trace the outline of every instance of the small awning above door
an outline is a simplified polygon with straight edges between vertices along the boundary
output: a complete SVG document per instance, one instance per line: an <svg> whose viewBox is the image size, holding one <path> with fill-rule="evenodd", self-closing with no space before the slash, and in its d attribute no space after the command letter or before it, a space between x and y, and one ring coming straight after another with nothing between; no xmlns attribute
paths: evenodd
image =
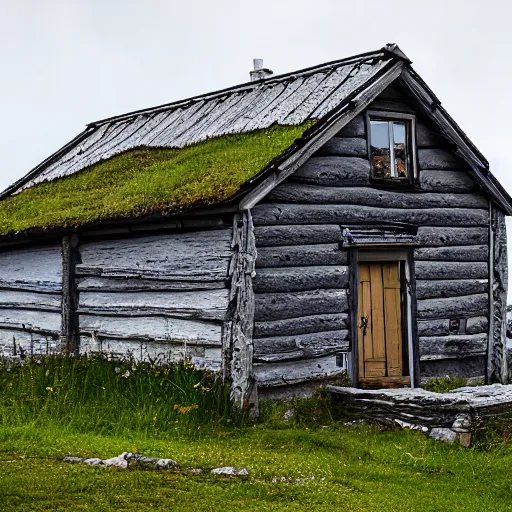
<svg viewBox="0 0 512 512"><path fill-rule="evenodd" d="M417 226L402 224L395 224L391 225L369 226L342 226L342 233L343 237L341 243L343 247L374 245L387 245L391 244L396 245L417 245Z"/></svg>

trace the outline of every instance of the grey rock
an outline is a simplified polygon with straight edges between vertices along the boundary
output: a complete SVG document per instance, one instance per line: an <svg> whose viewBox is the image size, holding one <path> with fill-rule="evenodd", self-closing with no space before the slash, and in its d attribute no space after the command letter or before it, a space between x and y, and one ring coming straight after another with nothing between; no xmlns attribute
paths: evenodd
<svg viewBox="0 0 512 512"><path fill-rule="evenodd" d="M457 437L456 433L450 429L446 428L433 428L429 436L433 439L439 441L443 441L452 444L456 441Z"/></svg>
<svg viewBox="0 0 512 512"><path fill-rule="evenodd" d="M471 421L468 415L461 415L456 418L451 427L452 431L463 433L468 432L471 428Z"/></svg>
<svg viewBox="0 0 512 512"><path fill-rule="evenodd" d="M65 462L78 463L82 463L84 460L84 458L72 456L67 456L63 458L64 463Z"/></svg>
<svg viewBox="0 0 512 512"><path fill-rule="evenodd" d="M248 476L249 474L248 470L245 468L225 467L220 467L211 470L211 474L225 476Z"/></svg>
<svg viewBox="0 0 512 512"><path fill-rule="evenodd" d="M124 469L128 469L129 465L128 461L125 459L124 454L122 454L119 456L104 460L103 462L105 466L110 467L112 466Z"/></svg>
<svg viewBox="0 0 512 512"><path fill-rule="evenodd" d="M188 473L191 474L202 474L203 472L203 470L199 468L195 468L197 469L192 469L188 470Z"/></svg>
<svg viewBox="0 0 512 512"><path fill-rule="evenodd" d="M87 465L92 466L104 465L104 461L102 459L98 458L87 458L89 459L84 459L82 462Z"/></svg>
<svg viewBox="0 0 512 512"><path fill-rule="evenodd" d="M155 464L155 469L160 470L164 470L176 468L178 464L175 460L171 459L158 459L156 463Z"/></svg>
<svg viewBox="0 0 512 512"><path fill-rule="evenodd" d="M296 412L292 409L288 409L283 415L283 420L287 422L291 420L293 417L295 413Z"/></svg>

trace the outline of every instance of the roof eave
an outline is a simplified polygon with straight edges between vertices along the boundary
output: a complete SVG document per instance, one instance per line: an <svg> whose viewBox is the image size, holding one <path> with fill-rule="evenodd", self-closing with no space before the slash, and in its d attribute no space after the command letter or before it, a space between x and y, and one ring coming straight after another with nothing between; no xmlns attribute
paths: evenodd
<svg viewBox="0 0 512 512"><path fill-rule="evenodd" d="M439 100L427 85L411 67L405 66L399 78L400 83L417 99L419 105L423 107L423 113L434 122L446 138L454 144L456 154L470 166L474 176L481 186L490 196L508 215L512 215L512 198L489 170L489 163L479 150L459 126L442 106Z"/></svg>

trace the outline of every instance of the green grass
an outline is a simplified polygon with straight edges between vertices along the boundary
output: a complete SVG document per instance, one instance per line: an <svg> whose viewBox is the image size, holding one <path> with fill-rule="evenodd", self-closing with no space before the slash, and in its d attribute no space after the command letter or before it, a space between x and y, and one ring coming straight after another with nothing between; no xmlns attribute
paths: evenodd
<svg viewBox="0 0 512 512"><path fill-rule="evenodd" d="M40 429L28 426L15 428L3 427L0 431L0 493L3 511L20 510L166 510L221 511L262 510L279 512L348 510L355 511L388 511L455 512L508 511L512 509L512 484L507 477L512 461L512 450L507 446L491 451L470 450L435 443L421 434L412 432L382 432L371 428L289 429L276 430L258 426L235 432L230 436L209 434L197 439L157 438L134 434L112 437L74 433L67 429L48 428ZM175 458L180 463L181 472L124 471L111 468L93 468L63 463L58 458L68 453L107 457L135 448L142 454ZM205 474L198 476L186 474L186 469L201 467L207 469L224 465L244 466L251 472L247 479L228 479Z"/></svg>
<svg viewBox="0 0 512 512"><path fill-rule="evenodd" d="M0 202L0 235L35 228L77 226L96 221L132 217L139 217L162 212L178 212L191 206L214 204L232 197L247 180L255 176L273 159L294 143L312 123L308 123L298 126L274 126L268 129L215 138L181 149L140 148L123 153L66 178L38 185Z"/></svg>
<svg viewBox="0 0 512 512"><path fill-rule="evenodd" d="M458 388L463 387L467 385L467 380L463 378L459 377L449 377L440 377L434 378L430 380L423 386L425 390L441 393L446 393Z"/></svg>
<svg viewBox="0 0 512 512"><path fill-rule="evenodd" d="M318 512L338 510L386 512L482 512L512 511L512 484L508 476L512 462L512 444L504 437L493 437L471 449L437 443L418 432L385 430L365 425L347 426L333 422L328 401L322 393L310 400L294 400L295 415L289 423L282 421L282 413L291 405L269 402L262 404L263 419L250 425L225 403L225 390L213 375L195 371L189 364L162 369L126 363L118 372L119 363L97 360L52 358L0 367L0 510L5 511L64 511L73 510L116 511L156 510L165 511L299 511ZM111 457L125 451L134 451L150 456L169 457L178 461L180 470L158 472L77 465L61 462L64 455ZM211 468L226 465L246 467L251 476L241 479L223 478L208 474ZM167 411L169 422L156 429L152 427L155 407L163 414ZM182 408L195 404L199 407L183 413L174 407L177 403ZM204 468L202 475L187 474L189 468Z"/></svg>
<svg viewBox="0 0 512 512"><path fill-rule="evenodd" d="M188 362L158 367L145 363L111 361L104 357L96 358L51 356L42 358L29 359L16 363L5 361L0 364L0 426L22 426L28 424L43 428L50 424L70 428L78 432L93 432L101 434L120 435L127 431L143 433L149 435L174 435L180 431L196 432L201 429L222 429L226 426L241 424L245 419L233 406L229 398L229 386L223 384L219 375L206 371L198 371Z"/></svg>

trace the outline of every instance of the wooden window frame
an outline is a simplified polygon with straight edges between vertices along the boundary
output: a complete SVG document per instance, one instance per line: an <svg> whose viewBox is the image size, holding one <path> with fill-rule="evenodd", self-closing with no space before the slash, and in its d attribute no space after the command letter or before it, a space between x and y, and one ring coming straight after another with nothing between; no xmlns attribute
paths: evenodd
<svg viewBox="0 0 512 512"><path fill-rule="evenodd" d="M390 188L410 188L419 186L419 175L417 161L416 126L416 116L413 114L380 110L366 110L366 122L367 144L368 157L370 165L370 184ZM373 170L371 148L371 120L394 121L400 121L408 123L408 129L406 129L406 139L407 154L410 159L408 163L408 174L407 179L393 178L377 178L373 176Z"/></svg>

